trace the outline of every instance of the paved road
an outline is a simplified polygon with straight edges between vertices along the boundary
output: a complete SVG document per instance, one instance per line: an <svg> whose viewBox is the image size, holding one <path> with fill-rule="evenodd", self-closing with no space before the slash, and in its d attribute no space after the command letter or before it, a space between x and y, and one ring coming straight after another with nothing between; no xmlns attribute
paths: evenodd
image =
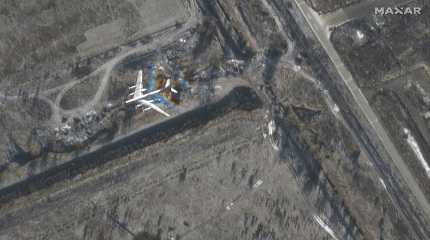
<svg viewBox="0 0 430 240"><path fill-rule="evenodd" d="M320 90L325 101L334 115L339 120L343 123L345 122L340 114L335 110L337 106L331 97L323 87L320 82L316 79L310 74L303 70L300 65L297 65L295 61L296 54L296 43L290 38L285 30L279 15L267 1L268 0L262 0L263 5L264 5L274 19L278 29L287 42L288 46L288 50L284 58L282 58L280 63L287 67L289 69L293 71L297 74L311 82Z"/></svg>
<svg viewBox="0 0 430 240"><path fill-rule="evenodd" d="M314 18L312 11L303 0L295 0L295 2L315 35L321 44L335 66L338 73L345 83L352 95L354 100L359 107L362 113L368 121L368 123L373 130L381 144L385 149L398 169L402 177L416 198L419 205L418 207L423 211L427 218L430 216L430 205L424 194L417 183L415 178L410 171L392 141L388 136L383 126L378 120L376 115L370 106L366 98L356 84L351 73L349 71L343 62L326 34L324 27L319 24L318 20Z"/></svg>

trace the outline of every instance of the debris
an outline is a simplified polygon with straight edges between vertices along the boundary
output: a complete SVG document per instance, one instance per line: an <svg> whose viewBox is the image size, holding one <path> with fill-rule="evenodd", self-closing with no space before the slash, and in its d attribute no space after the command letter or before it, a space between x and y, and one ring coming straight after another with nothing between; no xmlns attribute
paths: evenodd
<svg viewBox="0 0 430 240"><path fill-rule="evenodd" d="M234 204L235 203L231 202L227 204L226 209L226 210L230 211L228 210L231 210L234 205Z"/></svg>
<svg viewBox="0 0 430 240"><path fill-rule="evenodd" d="M263 182L260 178L253 186L253 188L257 188L263 184Z"/></svg>

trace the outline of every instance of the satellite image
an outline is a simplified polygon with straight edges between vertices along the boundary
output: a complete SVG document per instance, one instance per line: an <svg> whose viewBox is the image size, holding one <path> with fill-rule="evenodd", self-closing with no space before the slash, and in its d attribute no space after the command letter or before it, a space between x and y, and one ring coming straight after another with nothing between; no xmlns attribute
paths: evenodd
<svg viewBox="0 0 430 240"><path fill-rule="evenodd" d="M430 240L430 0L421 0L0 0L0 240Z"/></svg>

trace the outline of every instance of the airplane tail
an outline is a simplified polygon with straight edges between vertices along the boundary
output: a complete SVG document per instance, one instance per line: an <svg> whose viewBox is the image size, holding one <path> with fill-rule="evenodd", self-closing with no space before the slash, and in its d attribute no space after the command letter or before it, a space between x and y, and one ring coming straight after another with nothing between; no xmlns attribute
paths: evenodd
<svg viewBox="0 0 430 240"><path fill-rule="evenodd" d="M168 79L167 80L165 84L164 89L170 91L172 93L176 94L178 93L178 89L177 91L173 86L171 79L170 78Z"/></svg>

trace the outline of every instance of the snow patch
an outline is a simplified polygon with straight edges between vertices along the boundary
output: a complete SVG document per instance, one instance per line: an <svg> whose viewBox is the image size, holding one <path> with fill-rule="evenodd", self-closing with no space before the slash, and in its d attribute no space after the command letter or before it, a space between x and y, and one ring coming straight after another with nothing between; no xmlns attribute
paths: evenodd
<svg viewBox="0 0 430 240"><path fill-rule="evenodd" d="M417 88L422 97L423 101L428 105L430 104L430 96L419 83L416 83L415 85Z"/></svg>
<svg viewBox="0 0 430 240"><path fill-rule="evenodd" d="M279 148L277 143L275 134L276 132L276 125L274 120L271 120L268 124L268 133L271 138L269 139L271 139L272 147L277 151L279 151Z"/></svg>
<svg viewBox="0 0 430 240"><path fill-rule="evenodd" d="M339 106L335 103L331 106L331 109L332 113L336 116L339 114L340 110Z"/></svg>
<svg viewBox="0 0 430 240"><path fill-rule="evenodd" d="M387 187L385 183L382 178L379 178L379 180L384 189L387 191Z"/></svg>
<svg viewBox="0 0 430 240"><path fill-rule="evenodd" d="M293 67L293 71L297 72L301 71L302 67L298 65L294 64Z"/></svg>
<svg viewBox="0 0 430 240"><path fill-rule="evenodd" d="M316 222L330 235L333 239L338 240L339 240L335 235L333 230L325 223L324 222L319 216L314 215L313 217Z"/></svg>
<svg viewBox="0 0 430 240"><path fill-rule="evenodd" d="M357 29L356 34L359 40L363 40L364 36L364 33L362 31L358 30Z"/></svg>
<svg viewBox="0 0 430 240"><path fill-rule="evenodd" d="M267 137L267 135L264 131L263 133L263 138L266 139Z"/></svg>
<svg viewBox="0 0 430 240"><path fill-rule="evenodd" d="M409 145L414 152L416 156L420 162L422 166L426 172L428 177L430 178L430 167L427 162L422 153L416 140L412 134L411 133L409 129L405 128L403 130L404 132L407 136L407 141Z"/></svg>
<svg viewBox="0 0 430 240"><path fill-rule="evenodd" d="M269 122L268 125L268 132L270 136L274 136L273 135L276 130L276 126L274 120L273 120Z"/></svg>

